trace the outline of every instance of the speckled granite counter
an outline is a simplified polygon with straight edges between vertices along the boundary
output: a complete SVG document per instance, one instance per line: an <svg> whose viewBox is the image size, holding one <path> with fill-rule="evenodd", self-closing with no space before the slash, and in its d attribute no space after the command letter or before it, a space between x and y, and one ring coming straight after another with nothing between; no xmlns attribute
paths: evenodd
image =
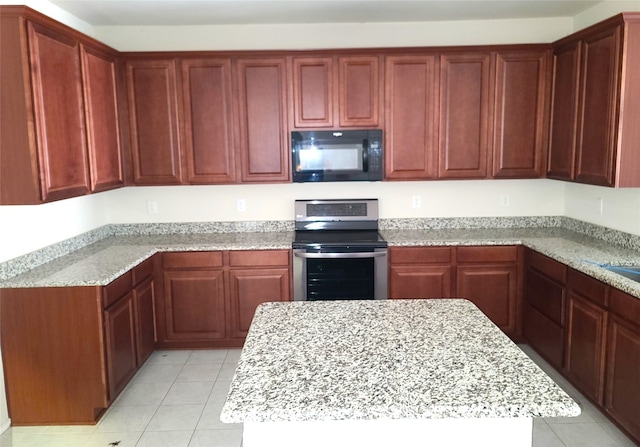
<svg viewBox="0 0 640 447"><path fill-rule="evenodd" d="M130 226L116 226L118 231L128 233L107 236L84 244L80 249L69 249L67 253L50 255L51 261L37 266L38 253L0 264L0 287L37 287L105 285L155 253L162 251L235 250L262 249L289 249L295 233L286 224L270 223L269 230L274 228L280 231L253 231L253 225L243 232L234 227L222 228L187 224L165 228ZM597 264L640 265L640 245L625 248L625 242L615 238L625 234L590 225L586 230L595 232L598 238L560 227L499 228L501 221L494 218L487 223L497 226L467 229L460 228L461 224L478 225L475 221L447 221L445 228L410 229L387 222L381 231L390 246L446 246L469 245L524 245L635 296L640 298L640 284L598 266ZM532 225L531 220L508 223L518 225ZM146 234L142 231L170 231L166 234ZM613 236L605 241L598 232ZM417 227L428 225L418 220ZM550 223L542 220L541 225ZM83 240L83 234L76 239Z"/></svg>
<svg viewBox="0 0 640 447"><path fill-rule="evenodd" d="M487 419L575 416L580 413L580 407L469 301L458 299L442 300L409 300L269 303L258 307L221 415L222 422L253 423L368 420Z"/></svg>

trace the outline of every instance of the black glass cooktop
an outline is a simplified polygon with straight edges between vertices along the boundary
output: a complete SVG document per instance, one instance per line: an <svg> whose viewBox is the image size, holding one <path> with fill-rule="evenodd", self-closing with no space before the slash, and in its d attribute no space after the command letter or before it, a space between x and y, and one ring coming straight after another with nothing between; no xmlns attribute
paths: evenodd
<svg viewBox="0 0 640 447"><path fill-rule="evenodd" d="M293 244L293 248L297 248L320 247L324 248L335 247L345 248L352 247L359 247L380 248L387 247L387 243L377 231L370 231L354 230L350 231L330 230L325 231L319 230L310 230L308 231L296 231Z"/></svg>

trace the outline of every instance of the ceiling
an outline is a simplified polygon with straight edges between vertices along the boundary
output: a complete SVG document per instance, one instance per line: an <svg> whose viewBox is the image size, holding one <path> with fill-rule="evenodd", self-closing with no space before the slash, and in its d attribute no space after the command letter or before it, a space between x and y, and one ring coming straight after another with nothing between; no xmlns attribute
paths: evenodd
<svg viewBox="0 0 640 447"><path fill-rule="evenodd" d="M364 0L67 0L50 0L50 2L93 26L214 25L249 24L333 23L450 21L525 18L572 17L601 1L563 0Z"/></svg>

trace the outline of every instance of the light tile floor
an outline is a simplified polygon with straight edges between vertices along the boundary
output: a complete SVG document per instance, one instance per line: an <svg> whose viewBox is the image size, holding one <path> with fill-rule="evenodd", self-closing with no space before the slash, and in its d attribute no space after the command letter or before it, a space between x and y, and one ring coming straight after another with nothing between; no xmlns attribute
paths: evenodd
<svg viewBox="0 0 640 447"><path fill-rule="evenodd" d="M156 351L144 365L96 426L13 427L0 436L0 447L134 447L242 447L242 424L224 424L219 421L219 415L240 353L239 349L227 350L204 350ZM579 417L534 419L533 447L631 447L635 445L529 347L522 344L522 349L532 358L581 405L583 412Z"/></svg>

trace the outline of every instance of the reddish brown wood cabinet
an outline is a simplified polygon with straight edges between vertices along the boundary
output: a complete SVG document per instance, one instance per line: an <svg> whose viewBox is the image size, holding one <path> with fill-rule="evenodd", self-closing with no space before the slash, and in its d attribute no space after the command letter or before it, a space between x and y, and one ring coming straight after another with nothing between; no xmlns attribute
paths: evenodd
<svg viewBox="0 0 640 447"><path fill-rule="evenodd" d="M488 51L462 54L444 54L440 56L439 148L439 166L438 177L447 179L458 178L487 178L487 165L491 139L491 99L492 87L491 76L492 70L491 55Z"/></svg>
<svg viewBox="0 0 640 447"><path fill-rule="evenodd" d="M153 293L145 291L147 287L152 287L153 260L149 259L106 286L25 288L21 289L3 289L0 301L0 334L9 410L13 425L80 424L94 424L141 365L150 352L137 350L141 340L146 346L154 338L154 325L139 323L153 321L153 306L138 306L136 300L142 295L146 296L145 301L153 300Z"/></svg>
<svg viewBox="0 0 640 447"><path fill-rule="evenodd" d="M515 334L517 330L517 303L519 295L518 274L521 262L518 248L514 246L483 246L477 247L389 247L389 298L396 299L419 298L439 298L458 297L468 299L476 304L492 321L508 334Z"/></svg>
<svg viewBox="0 0 640 447"><path fill-rule="evenodd" d="M206 183L234 183L236 179L235 146L237 140L233 106L231 58L204 58L202 59L181 59L180 63L182 76L182 93L184 100L184 123L183 146L187 164L187 182L191 184Z"/></svg>
<svg viewBox="0 0 640 447"><path fill-rule="evenodd" d="M257 305L267 301L287 301L291 299L290 250L252 250L248 251L180 252L163 254L163 303L158 308L158 347L226 347L242 345Z"/></svg>
<svg viewBox="0 0 640 447"><path fill-rule="evenodd" d="M98 192L123 186L124 182L122 163L119 120L116 83L117 57L112 53L82 44L81 53L84 87L85 114L87 126L88 149L92 192Z"/></svg>
<svg viewBox="0 0 640 447"><path fill-rule="evenodd" d="M385 179L392 180L427 179L436 177L437 172L437 103L438 57L434 55L390 55L385 58Z"/></svg>
<svg viewBox="0 0 640 447"><path fill-rule="evenodd" d="M493 129L493 135L492 178L535 178L543 176L546 141L546 122L550 79L548 63L551 52L543 50L531 51L499 51L496 55L496 78Z"/></svg>
<svg viewBox="0 0 640 447"><path fill-rule="evenodd" d="M2 118L0 133L0 205L35 204L78 196L122 185L115 97L115 51L71 29L25 7L2 7L0 34L0 62L2 69L0 76L0 114Z"/></svg>
<svg viewBox="0 0 640 447"><path fill-rule="evenodd" d="M389 247L389 276L388 280L389 298L401 299L412 298L447 298L454 296L453 269L451 264L453 259L452 248L448 247Z"/></svg>
<svg viewBox="0 0 640 447"><path fill-rule="evenodd" d="M291 166L289 150L289 139L287 121L287 75L285 58L239 58L236 62L236 79L238 92L239 128L239 157L241 165L241 182L286 182L291 180Z"/></svg>
<svg viewBox="0 0 640 447"><path fill-rule="evenodd" d="M566 319L566 296L567 266L527 248L525 254L525 262L524 295L522 317L522 334L532 347L537 351L552 365L560 370L564 363L564 330Z"/></svg>
<svg viewBox="0 0 640 447"><path fill-rule="evenodd" d="M179 105L177 83L177 61L172 58L165 59L127 59L125 66L126 73L131 155L131 162L134 185L159 185L180 184L182 180L182 155L180 149L178 110Z"/></svg>
<svg viewBox="0 0 640 447"><path fill-rule="evenodd" d="M517 329L517 304L519 296L519 288L518 273L520 261L518 246L497 246L495 247L457 247L456 252L457 269L456 274L456 296L466 298L475 304L504 332L508 334L515 334Z"/></svg>
<svg viewBox="0 0 640 447"><path fill-rule="evenodd" d="M640 440L640 386L638 386L638 371L640 371L640 300L617 289L611 289L610 298L610 314L608 323L606 373L604 409L637 440Z"/></svg>
<svg viewBox="0 0 640 447"><path fill-rule="evenodd" d="M578 386L580 390L600 405L602 404L604 373L606 325L607 321L607 313L604 307L608 299L609 287L601 282L570 268L567 282L568 294L568 303L566 333L566 347L564 369L568 378Z"/></svg>
<svg viewBox="0 0 640 447"><path fill-rule="evenodd" d="M554 43L554 81L550 149L548 176L597 185L627 187L640 186L640 157L637 153L636 143L640 137L640 131L633 118L638 115L639 105L634 100L640 93L640 80L634 75L640 68L640 13L624 13Z"/></svg>
<svg viewBox="0 0 640 447"><path fill-rule="evenodd" d="M378 127L380 111L380 73L379 55L349 55L337 56L327 55L325 56L296 56L291 58L293 115L293 128L304 128Z"/></svg>

